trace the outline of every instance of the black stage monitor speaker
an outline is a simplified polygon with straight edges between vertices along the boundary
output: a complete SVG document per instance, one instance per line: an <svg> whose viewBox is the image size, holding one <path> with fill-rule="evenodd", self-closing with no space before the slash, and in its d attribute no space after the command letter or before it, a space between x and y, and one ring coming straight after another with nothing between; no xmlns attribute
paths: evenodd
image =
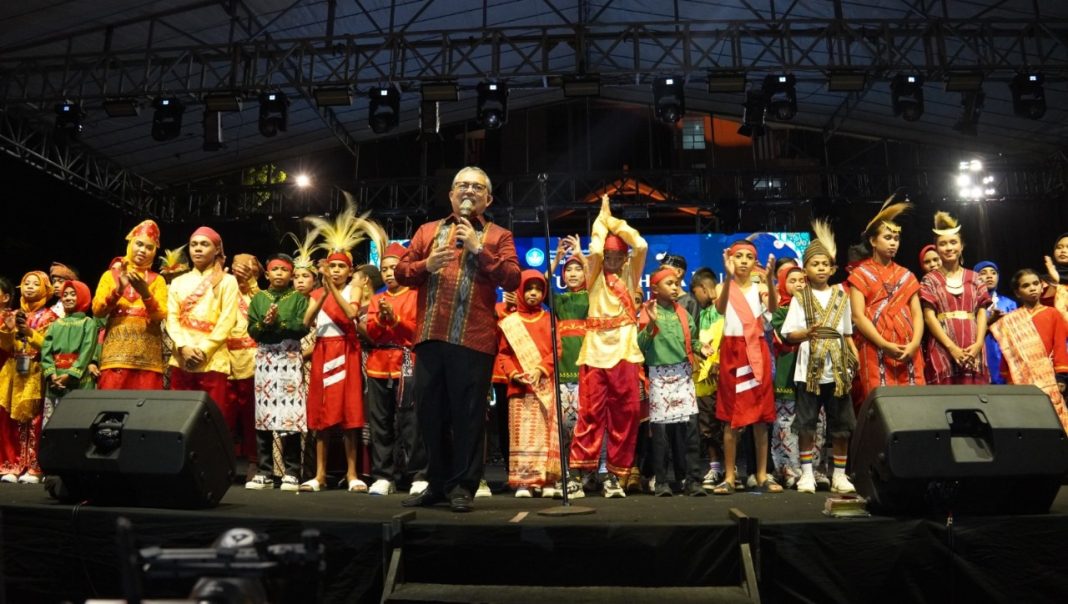
<svg viewBox="0 0 1068 604"><path fill-rule="evenodd" d="M1068 440L1047 395L1035 386L897 386L876 388L863 404L852 440L850 460L858 493L869 499L871 511L888 514L1007 514L1048 512L1068 470Z"/></svg>
<svg viewBox="0 0 1068 604"><path fill-rule="evenodd" d="M93 504L177 508L204 508L216 506L232 482L236 470L232 440L219 410L206 393L199 391L157 391L75 390L64 397L42 432L38 462L45 474L59 478L61 485L52 492L63 501L88 501Z"/></svg>

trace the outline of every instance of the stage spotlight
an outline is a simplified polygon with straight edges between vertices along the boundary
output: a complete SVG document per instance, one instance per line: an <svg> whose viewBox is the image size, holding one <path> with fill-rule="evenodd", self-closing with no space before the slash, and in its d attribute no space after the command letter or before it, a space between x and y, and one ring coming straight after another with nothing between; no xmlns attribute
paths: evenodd
<svg viewBox="0 0 1068 604"><path fill-rule="evenodd" d="M222 112L205 109L202 122L203 130L203 143L202 147L204 151L217 151L224 148L222 128Z"/></svg>
<svg viewBox="0 0 1068 604"><path fill-rule="evenodd" d="M738 134L752 138L763 137L766 133L765 119L766 107L766 100L762 92L758 91L747 91L746 98L743 108L743 122L738 130Z"/></svg>
<svg viewBox="0 0 1068 604"><path fill-rule="evenodd" d="M311 179L306 173L301 173L296 175L295 180L296 185L301 188L307 188L311 183Z"/></svg>
<svg viewBox="0 0 1068 604"><path fill-rule="evenodd" d="M907 121L913 122L919 120L924 113L923 80L922 76L911 74L899 74L891 81L892 108L895 115L900 115Z"/></svg>
<svg viewBox="0 0 1068 604"><path fill-rule="evenodd" d="M959 162L958 174L955 180L959 199L963 201L979 201L996 197L997 193L995 177L985 172L982 162L976 158L972 160Z"/></svg>
<svg viewBox="0 0 1068 604"><path fill-rule="evenodd" d="M420 133L426 135L435 135L439 133L440 127L440 102L434 101L424 101L420 103L420 111L419 116L420 122Z"/></svg>
<svg viewBox="0 0 1068 604"><path fill-rule="evenodd" d="M264 91L259 96L259 131L263 137L274 137L279 131L283 132L287 131L287 117L289 101L286 95L278 91Z"/></svg>
<svg viewBox="0 0 1068 604"><path fill-rule="evenodd" d="M797 102L795 86L796 82L795 76L791 74L773 74L765 77L763 88L763 93L766 100L767 111L773 114L777 120L784 121L791 120L797 113Z"/></svg>
<svg viewBox="0 0 1068 604"><path fill-rule="evenodd" d="M185 108L179 99L175 97L157 97L153 102L154 111L151 135L154 140L161 142L176 138L181 134L182 118Z"/></svg>
<svg viewBox="0 0 1068 604"><path fill-rule="evenodd" d="M1034 120L1040 119L1046 114L1046 103L1044 93L1044 75L1037 73L1019 73L1013 79L1010 85L1013 101L1014 114Z"/></svg>
<svg viewBox="0 0 1068 604"><path fill-rule="evenodd" d="M952 128L963 134L973 136L977 136L977 126L982 110L985 98L985 94L980 90L976 91L961 92L961 99L962 113L960 118Z"/></svg>
<svg viewBox="0 0 1068 604"><path fill-rule="evenodd" d="M64 142L76 139L83 129L83 125L82 121L86 115L79 104L71 101L65 101L55 105L55 109L56 117L54 127L54 131L56 138Z"/></svg>
<svg viewBox="0 0 1068 604"><path fill-rule="evenodd" d="M134 98L114 98L103 101L103 107L108 117L134 117L139 116L141 107L139 101Z"/></svg>
<svg viewBox="0 0 1068 604"><path fill-rule="evenodd" d="M507 121L507 103L508 91L507 84L502 81L487 80L479 83L477 89L478 98L477 103L476 119L486 129L493 130L501 128Z"/></svg>
<svg viewBox="0 0 1068 604"><path fill-rule="evenodd" d="M370 103L369 108L368 123L375 134L384 134L394 129L399 123L400 94L397 88L391 85L386 87L376 87L369 90Z"/></svg>
<svg viewBox="0 0 1068 604"><path fill-rule="evenodd" d="M680 78L668 76L656 78L653 83L654 104L655 114L660 121L667 124L674 124L681 120L685 112L685 98L683 82Z"/></svg>

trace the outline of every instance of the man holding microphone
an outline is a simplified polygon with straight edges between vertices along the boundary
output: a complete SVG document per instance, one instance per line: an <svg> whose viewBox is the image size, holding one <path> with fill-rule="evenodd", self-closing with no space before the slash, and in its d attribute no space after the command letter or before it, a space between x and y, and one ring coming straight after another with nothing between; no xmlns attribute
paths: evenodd
<svg viewBox="0 0 1068 604"><path fill-rule="evenodd" d="M404 501L405 507L426 506L448 501L453 512L470 512L473 494L482 475L485 408L497 346L495 304L497 286L508 292L518 288L521 272L511 232L486 220L482 215L492 202L492 186L488 175L478 167L465 167L455 175L449 195L453 213L444 219L424 224L415 232L407 252L394 269L397 283L418 289L414 382L417 417L428 455L427 490Z"/></svg>

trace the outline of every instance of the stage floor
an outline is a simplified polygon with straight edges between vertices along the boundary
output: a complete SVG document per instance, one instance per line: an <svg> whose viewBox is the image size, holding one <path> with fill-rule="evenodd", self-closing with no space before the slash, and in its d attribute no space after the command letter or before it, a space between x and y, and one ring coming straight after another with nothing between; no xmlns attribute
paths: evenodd
<svg viewBox="0 0 1068 604"><path fill-rule="evenodd" d="M472 514L454 514L445 506L418 509L405 531L408 580L431 583L677 586L737 583L736 531L727 511L735 507L761 522L760 558L761 590L766 602L980 601L1055 602L1068 593L1068 576L1062 569L1068 554L1068 490L1061 490L1048 515L959 517L948 527L945 518L828 518L821 513L826 495L739 493L725 497L655 497L637 494L620 500L588 496L573 503L595 509L594 514L559 517L537 515L538 510L560 506L560 500L516 499L507 494L476 500ZM120 596L113 525L120 515L132 521L138 546L206 547L225 529L243 525L269 535L272 543L299 542L302 529L319 529L327 549L323 601L378 601L382 584L383 524L405 511L402 494L380 497L335 490L301 494L231 488L216 509L196 511L60 505L51 500L39 485L0 485L5 583L9 601L58 601Z"/></svg>

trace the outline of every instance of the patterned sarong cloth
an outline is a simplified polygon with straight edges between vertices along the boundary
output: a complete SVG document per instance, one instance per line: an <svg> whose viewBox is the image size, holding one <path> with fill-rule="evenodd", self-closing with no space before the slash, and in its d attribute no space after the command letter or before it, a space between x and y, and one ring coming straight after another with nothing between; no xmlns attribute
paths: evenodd
<svg viewBox="0 0 1068 604"><path fill-rule="evenodd" d="M277 344L260 343L256 349L255 366L255 426L257 430L288 432L302 432L307 430L307 417L305 403L307 393L304 379L303 362L300 342L295 340L286 340Z"/></svg>
<svg viewBox="0 0 1068 604"><path fill-rule="evenodd" d="M509 400L509 429L510 433L509 470L509 484L514 487L524 486L528 487L550 485L561 478L559 443L559 438L556 427L556 410L533 393L528 392L522 397L514 397Z"/></svg>
<svg viewBox="0 0 1068 604"><path fill-rule="evenodd" d="M1002 348L1003 358L1009 369L1012 384L1035 384L1050 397L1053 408L1066 432L1068 432L1068 410L1058 387L1053 363L1028 309L1021 308L1004 316L991 326L990 330Z"/></svg>
<svg viewBox="0 0 1068 604"><path fill-rule="evenodd" d="M653 423L684 423L693 415L697 413L696 399L691 369L689 361L675 364L648 367L650 387L649 392L650 413L649 420Z"/></svg>

